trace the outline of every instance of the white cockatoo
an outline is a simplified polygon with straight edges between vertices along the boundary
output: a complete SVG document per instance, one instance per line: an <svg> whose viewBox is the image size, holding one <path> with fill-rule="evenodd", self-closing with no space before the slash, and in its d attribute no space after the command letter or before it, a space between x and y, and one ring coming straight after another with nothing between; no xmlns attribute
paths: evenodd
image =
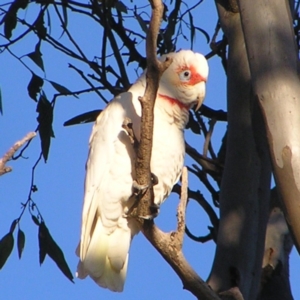
<svg viewBox="0 0 300 300"><path fill-rule="evenodd" d="M98 117L92 131L89 144L89 154L86 167L85 192L82 217L81 240L76 252L80 258L77 270L77 277L84 279L88 274L99 286L118 292L123 290L127 269L130 244L133 237L139 230L137 223L133 218L127 218L126 213L135 201L133 193L133 183L135 179L135 160L136 154L127 132L122 126L126 117L132 121L135 135L139 140L140 134L141 105L137 97L144 95L146 84L145 71L128 91L114 98L101 113ZM173 186L179 179L183 165L185 152L184 129L189 117L189 109L195 105L198 110L205 96L205 85L208 74L208 65L204 56L189 50L182 50L176 53L170 53L161 57L162 62L167 56L172 59L172 63L163 74L160 81L154 109L153 145L151 160L151 171L158 177L158 184L154 186L154 203L160 205L169 195Z"/></svg>

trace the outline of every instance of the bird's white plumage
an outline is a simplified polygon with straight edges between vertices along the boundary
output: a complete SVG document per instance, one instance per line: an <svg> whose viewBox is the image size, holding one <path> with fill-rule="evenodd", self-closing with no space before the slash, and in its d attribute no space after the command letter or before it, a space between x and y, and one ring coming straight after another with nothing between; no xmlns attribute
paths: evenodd
<svg viewBox="0 0 300 300"><path fill-rule="evenodd" d="M125 218L124 213L133 203L132 186L135 175L134 167L135 163L135 152L126 131L122 127L125 117L131 118L137 139L140 135L140 125L141 107L138 97L143 95L145 90L145 76L144 73L129 90L113 99L98 117L91 134L89 155L86 167L85 193L82 217L81 241L76 253L80 258L76 275L80 278L84 278L88 275L94 279L100 286L108 288L114 291L122 291L126 275L128 260L128 254L131 240L138 231L138 227L134 219ZM208 73L208 67L205 58L200 54L188 50L167 54L174 60L162 76L154 109L154 121L153 144L151 162L151 171L158 177L159 183L154 186L155 203L160 204L168 197L174 184L178 181L183 164L185 151L183 131L188 119L188 109L197 102L202 102L205 94L205 83Z"/></svg>

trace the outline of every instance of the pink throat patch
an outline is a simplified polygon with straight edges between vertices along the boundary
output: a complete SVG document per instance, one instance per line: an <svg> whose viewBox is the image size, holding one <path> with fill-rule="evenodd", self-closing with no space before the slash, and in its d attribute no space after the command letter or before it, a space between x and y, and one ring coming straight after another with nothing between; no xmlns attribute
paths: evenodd
<svg viewBox="0 0 300 300"><path fill-rule="evenodd" d="M188 105L186 105L182 103L178 100L174 98L170 97L166 95L160 94L157 95L162 99L165 100L171 104L171 105L175 105L179 106L180 109L184 109L189 110L190 108L190 106Z"/></svg>

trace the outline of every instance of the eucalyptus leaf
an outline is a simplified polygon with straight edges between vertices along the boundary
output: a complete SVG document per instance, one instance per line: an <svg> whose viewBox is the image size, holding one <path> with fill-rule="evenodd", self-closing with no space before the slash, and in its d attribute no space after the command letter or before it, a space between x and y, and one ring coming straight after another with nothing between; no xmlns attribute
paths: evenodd
<svg viewBox="0 0 300 300"><path fill-rule="evenodd" d="M116 1L115 6L115 8L119 11L124 13L127 14L128 12L126 5L121 1Z"/></svg>
<svg viewBox="0 0 300 300"><path fill-rule="evenodd" d="M42 57L42 53L40 51L40 47L41 41L40 41L36 44L35 49L35 51L28 54L27 55L34 63L44 71L45 71L44 66L43 60Z"/></svg>
<svg viewBox="0 0 300 300"><path fill-rule="evenodd" d="M50 256L51 259L55 262L58 267L67 278L72 282L73 282L73 276L65 259L63 252L54 240L44 222L41 222L40 226L39 227L39 236L40 258L40 264L41 262L41 265L45 258L46 254Z"/></svg>
<svg viewBox="0 0 300 300"><path fill-rule="evenodd" d="M42 152L45 162L47 161L48 157L51 139L51 137L54 137L53 132L52 124L53 120L53 108L50 103L47 99L45 95L46 94L42 94L39 99L37 107L37 111L39 114L37 118L38 124L39 122L39 126L38 128L41 142L41 146Z"/></svg>
<svg viewBox="0 0 300 300"><path fill-rule="evenodd" d="M37 101L37 94L40 92L44 82L44 80L40 77L33 73L32 72L32 77L27 87L28 93L31 98L35 101Z"/></svg>
<svg viewBox="0 0 300 300"><path fill-rule="evenodd" d="M2 269L2 268L6 262L12 251L14 245L14 241L13 234L10 232L4 236L0 241L0 269Z"/></svg>
<svg viewBox="0 0 300 300"><path fill-rule="evenodd" d="M81 114L70 119L63 124L64 126L68 126L80 124L83 124L91 122L95 122L98 116L101 112L103 110L95 110L91 111Z"/></svg>
<svg viewBox="0 0 300 300"><path fill-rule="evenodd" d="M20 229L18 231L17 239L17 243L18 253L19 259L21 259L25 244L25 236L24 232Z"/></svg>

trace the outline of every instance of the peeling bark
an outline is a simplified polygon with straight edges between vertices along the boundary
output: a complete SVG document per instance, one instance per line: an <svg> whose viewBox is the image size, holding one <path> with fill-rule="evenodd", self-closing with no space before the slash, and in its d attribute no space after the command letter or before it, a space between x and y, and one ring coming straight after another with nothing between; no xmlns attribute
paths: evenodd
<svg viewBox="0 0 300 300"><path fill-rule="evenodd" d="M291 291L289 279L289 257L293 244L292 239L281 208L282 206L276 189L273 189L271 195L270 215L267 227L265 246L263 261L263 270L262 274L260 294L257 300L292 300L293 298Z"/></svg>
<svg viewBox="0 0 300 300"><path fill-rule="evenodd" d="M295 245L300 253L300 141L299 137L300 127L300 84L297 71L298 59L298 53L296 47L289 3L285 1L254 0L256 1L238 0L239 4L249 63L254 93L261 108L265 123L276 182L283 200L285 216L293 234Z"/></svg>

